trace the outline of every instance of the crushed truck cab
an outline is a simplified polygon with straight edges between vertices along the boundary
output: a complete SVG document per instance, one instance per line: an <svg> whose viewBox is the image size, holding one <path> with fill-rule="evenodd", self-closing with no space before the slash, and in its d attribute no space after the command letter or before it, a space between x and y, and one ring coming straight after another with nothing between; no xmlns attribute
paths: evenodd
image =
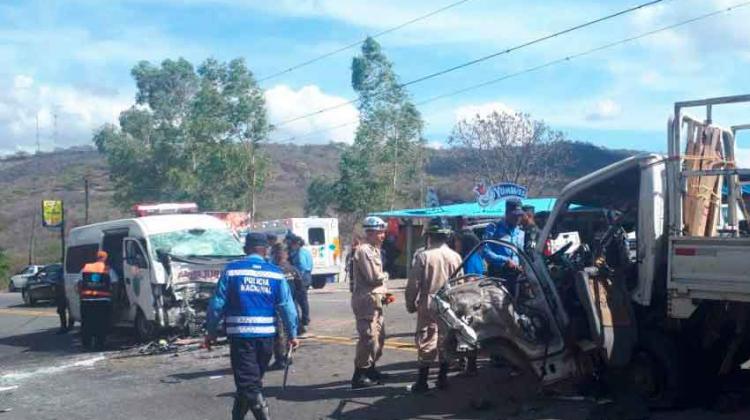
<svg viewBox="0 0 750 420"><path fill-rule="evenodd" d="M745 221L748 217L741 193L742 180L750 178L750 170L737 168L734 157L735 133L750 126L719 127L711 121L711 107L750 101L749 95L677 103L668 128L669 155L641 154L617 162L570 183L561 192L536 242L538 246L529 255L507 243L495 242L518 254L523 269L516 279L494 278L485 276L452 278L435 296L434 312L450 329L446 350L458 353L478 349L501 355L518 367L529 370L545 385L562 379L612 374L630 381L653 404L677 405L690 386L733 374L750 356L750 336L747 323L750 313L750 232ZM546 242L573 227L582 245L566 246L551 255L544 255ZM706 107L708 117L701 121L682 112L687 107ZM471 252L479 252L485 241Z"/></svg>

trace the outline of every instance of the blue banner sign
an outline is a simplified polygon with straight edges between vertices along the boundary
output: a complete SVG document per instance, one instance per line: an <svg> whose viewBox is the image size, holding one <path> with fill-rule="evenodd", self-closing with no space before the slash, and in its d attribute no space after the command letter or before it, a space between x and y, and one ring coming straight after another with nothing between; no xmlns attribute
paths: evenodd
<svg viewBox="0 0 750 420"><path fill-rule="evenodd" d="M482 207L486 207L499 201L511 198L524 199L527 197L527 188L513 183L500 183L487 187L484 182L479 182L473 190L478 204Z"/></svg>

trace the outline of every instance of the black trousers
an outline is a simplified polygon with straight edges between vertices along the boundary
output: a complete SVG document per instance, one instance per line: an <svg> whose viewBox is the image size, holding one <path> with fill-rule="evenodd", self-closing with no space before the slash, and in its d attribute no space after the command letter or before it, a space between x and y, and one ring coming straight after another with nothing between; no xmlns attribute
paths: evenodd
<svg viewBox="0 0 750 420"><path fill-rule="evenodd" d="M103 346L104 341L111 328L112 304L110 300L100 300L96 301L82 300L80 305L81 315L81 336L84 346L90 346L92 338L96 338L99 346Z"/></svg>
<svg viewBox="0 0 750 420"><path fill-rule="evenodd" d="M262 391L262 381L264 374L268 367L273 352L275 337L253 338L246 338L232 337L230 340L230 358L238 397L243 396L248 399L253 399Z"/></svg>
<svg viewBox="0 0 750 420"><path fill-rule="evenodd" d="M312 280L310 273L303 273L303 286L295 291L295 300L299 305L302 313L301 316L301 325L307 326L310 322L310 309L308 295L308 290Z"/></svg>

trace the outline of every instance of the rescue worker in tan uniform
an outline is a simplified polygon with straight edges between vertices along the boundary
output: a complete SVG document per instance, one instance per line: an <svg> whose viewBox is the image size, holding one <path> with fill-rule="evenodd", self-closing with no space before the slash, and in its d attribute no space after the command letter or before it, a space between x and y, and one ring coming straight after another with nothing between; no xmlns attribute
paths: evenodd
<svg viewBox="0 0 750 420"><path fill-rule="evenodd" d="M365 242L358 247L354 253L352 261L352 279L354 286L352 294L351 306L356 320L356 327L358 334L358 340L356 348L355 369L351 384L353 389L369 387L380 383L384 376L378 371L375 366L382 353L385 337L385 330L383 312L383 300L387 291L388 274L384 272L381 256L381 246L385 238L386 223L382 219L375 217L368 217L363 221L363 226L366 236Z"/></svg>
<svg viewBox="0 0 750 420"><path fill-rule="evenodd" d="M428 245L425 249L414 256L413 265L409 275L405 293L406 308L409 313L417 313L417 328L415 340L418 351L419 368L417 381L411 387L412 392L417 393L426 392L429 388L427 381L430 366L437 358L439 361L439 372L436 386L441 389L447 388L447 376L449 365L444 355L443 346L444 333L443 327L429 308L432 295L438 291L446 282L452 274L458 270L462 262L460 255L454 251L446 244L452 232L450 227L444 219L436 218L430 221L427 232Z"/></svg>

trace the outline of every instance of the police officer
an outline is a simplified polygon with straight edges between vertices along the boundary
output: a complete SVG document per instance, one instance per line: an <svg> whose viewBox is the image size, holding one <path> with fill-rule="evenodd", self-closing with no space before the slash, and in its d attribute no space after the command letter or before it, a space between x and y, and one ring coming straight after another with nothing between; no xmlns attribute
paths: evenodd
<svg viewBox="0 0 750 420"><path fill-rule="evenodd" d="M287 249L285 245L277 242L271 248L271 256L270 261L282 270L289 286L292 297L296 296L295 291L302 287L302 280L299 271L290 263ZM270 367L271 370L283 369L291 361L287 359L287 345L288 339L283 328L283 322L278 316L276 320L277 335L274 348L274 362ZM299 322L299 307L295 299L295 306L298 310L298 315L297 319Z"/></svg>
<svg viewBox="0 0 750 420"><path fill-rule="evenodd" d="M310 322L310 308L308 294L308 290L312 283L312 279L313 259L310 250L304 247L305 243L304 239L298 236L294 235L289 242L290 258L291 262L297 269L301 275L302 281L302 286L296 290L295 300L298 302L301 310L301 324L299 328L299 333L303 334L307 332L307 328Z"/></svg>
<svg viewBox="0 0 750 420"><path fill-rule="evenodd" d="M290 346L298 347L296 309L285 277L281 269L265 260L268 244L266 234L250 233L245 238L245 252L249 257L228 264L222 273L208 311L205 345L209 350L216 338L219 321L224 318L230 345L230 359L237 391L232 412L232 420L243 420L249 409L257 420L270 420L268 404L262 394L262 379L273 353L274 342L277 331L275 324L277 310L283 321Z"/></svg>
<svg viewBox="0 0 750 420"><path fill-rule="evenodd" d="M383 311L383 299L387 291L388 274L384 272L381 256L381 247L385 237L386 223L378 217L367 217L362 224L366 235L365 242L358 247L354 252L352 263L352 269L354 288L352 295L351 304L356 321L356 327L358 334L358 339L354 363L355 369L351 384L354 389L372 386L381 382L383 376L376 368L376 364L382 354L385 337L385 329Z"/></svg>
<svg viewBox="0 0 750 420"><path fill-rule="evenodd" d="M460 255L451 249L447 244L452 232L451 228L443 218L435 218L430 221L427 232L428 238L428 244L426 248L415 255L412 268L409 274L405 294L406 308L409 313L417 313L417 328L415 338L418 354L419 368L417 382L411 386L412 392L419 393L427 391L429 387L427 382L430 366L436 359L440 361L437 387L443 389L447 387L447 376L449 365L444 355L442 342L444 338L444 333L432 312L429 308L432 295L442 288L451 275L458 270L462 262Z"/></svg>
<svg viewBox="0 0 750 420"><path fill-rule="evenodd" d="M484 239L489 239L500 240L511 243L519 249L523 249L524 245L524 231L518 226L524 213L521 207L521 201L517 199L508 199L505 204L505 215L504 219L488 226L484 235ZM520 270L520 263L518 255L506 246L495 244L485 244L483 248L482 252L488 264L488 274L493 277L498 277L513 281Z"/></svg>

